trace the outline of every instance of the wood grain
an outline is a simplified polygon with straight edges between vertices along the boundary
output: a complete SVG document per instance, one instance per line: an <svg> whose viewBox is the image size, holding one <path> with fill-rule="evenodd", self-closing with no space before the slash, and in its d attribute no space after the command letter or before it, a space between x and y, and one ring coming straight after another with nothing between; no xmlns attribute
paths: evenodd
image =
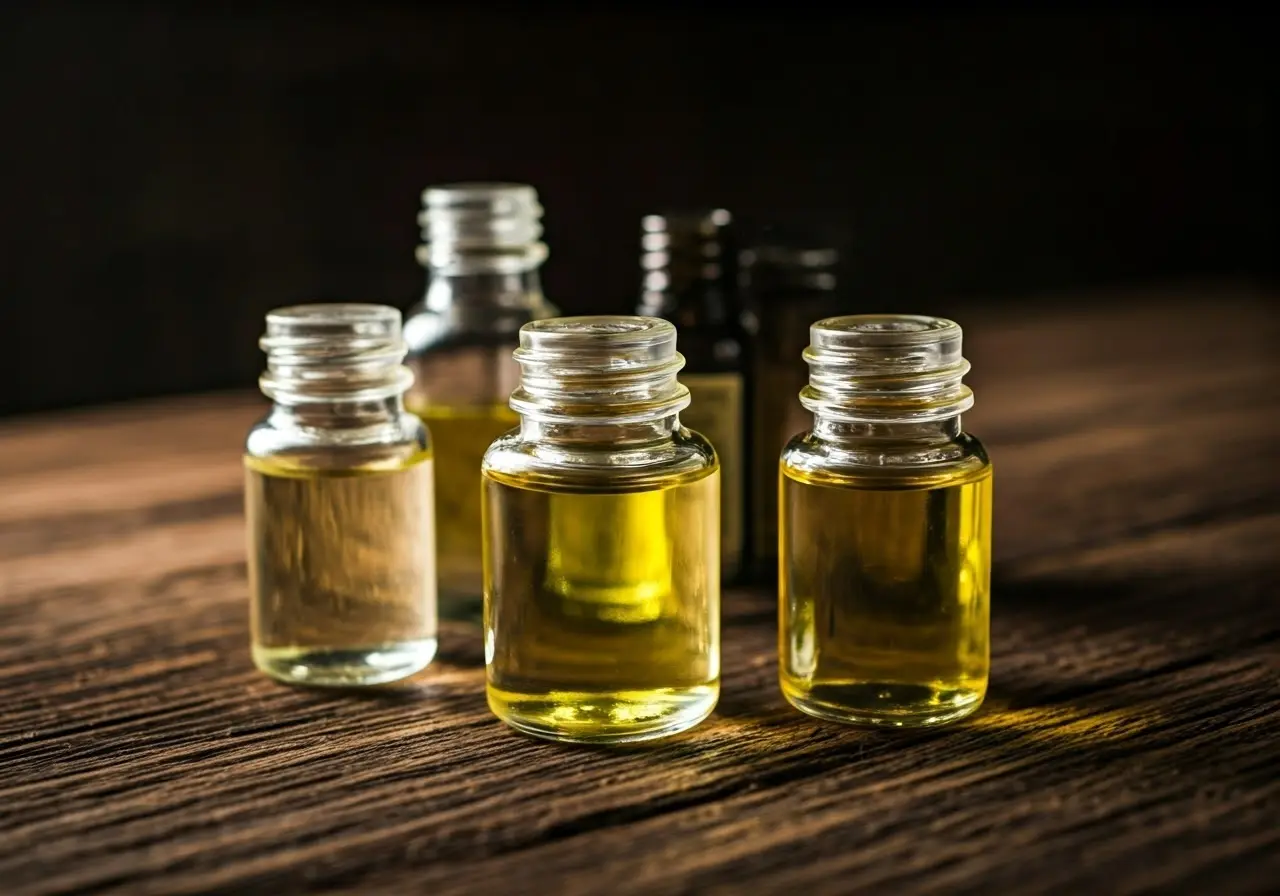
<svg viewBox="0 0 1280 896"><path fill-rule="evenodd" d="M997 467L997 554L992 693L981 715L946 732L901 736L822 725L788 710L776 689L774 600L766 588L725 594L724 697L710 722L665 743L622 749L568 748L517 737L487 714L478 632L446 626L440 659L409 686L360 695L316 693L279 686L254 673L248 657L238 443L262 404L251 396L215 396L13 421L0 426L0 875L6 893L405 892L627 893L850 892L1268 892L1280 878L1280 501L1276 315L1261 298L1205 295L1158 304L1115 302L1110 309L967 322L978 404L968 425L989 443ZM1206 333L1208 318L1231 326Z"/></svg>

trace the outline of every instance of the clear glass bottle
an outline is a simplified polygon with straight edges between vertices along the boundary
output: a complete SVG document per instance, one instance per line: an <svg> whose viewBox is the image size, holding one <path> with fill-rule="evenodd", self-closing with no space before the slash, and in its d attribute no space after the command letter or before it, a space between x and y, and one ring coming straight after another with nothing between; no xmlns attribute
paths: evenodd
<svg viewBox="0 0 1280 896"><path fill-rule="evenodd" d="M811 715L842 722L905 727L931 726L963 718L977 710L986 692L989 668L989 602L991 551L992 466L980 441L961 430L961 414L973 405L972 392L961 382L970 365L961 355L961 328L940 318L902 315L863 315L823 319L812 325L805 358L811 372L800 402L813 413L813 429L792 439L782 453L780 465L780 676L783 693L794 706Z"/></svg>
<svg viewBox="0 0 1280 896"><path fill-rule="evenodd" d="M642 740L674 733L695 725L712 711L719 694L719 468L714 450L704 437L681 426L680 413L689 403L689 391L676 380L684 359L676 352L676 329L668 322L640 316L558 318L524 325L516 355L523 377L510 402L521 417L520 429L496 440L484 458L485 605L484 618L488 702L497 716L517 730L551 739L597 743Z"/></svg>
<svg viewBox="0 0 1280 896"><path fill-rule="evenodd" d="M642 220L641 266L644 272L637 314L667 319L678 326L681 352L687 362L679 380L690 390L691 404L680 415L683 423L707 437L715 448L721 467L721 574L724 582L736 581L744 570L751 518L746 491L753 443L749 440L746 416L752 397L750 345L737 295L736 253L732 232L732 216L724 209L646 215ZM770 454L776 458L781 443Z"/></svg>
<svg viewBox="0 0 1280 896"><path fill-rule="evenodd" d="M750 429L754 450L750 488L752 529L751 560L754 579L770 582L776 575L778 551L778 503L776 459L792 434L807 426L807 415L796 397L807 377L800 356L807 342L809 323L837 312L837 278L838 250L815 239L770 228L740 254L740 272L748 329L754 335L752 356L754 389Z"/></svg>
<svg viewBox="0 0 1280 896"><path fill-rule="evenodd" d="M407 313L404 328L415 382L407 397L407 406L427 424L433 437L437 517L441 522L438 533L438 568L441 614L448 619L480 619L482 567L479 479L480 462L490 442L519 422L506 400L519 381L519 369L512 356L522 324L558 314L543 296L538 271L548 252L541 239L541 210L535 190L526 184L464 183L427 188L420 218L424 242L416 255L430 273L425 298Z"/></svg>
<svg viewBox="0 0 1280 896"><path fill-rule="evenodd" d="M267 369L259 384L274 404L267 416L248 433L244 455L253 662L267 675L292 683L332 686L375 685L407 677L427 666L436 651L436 607L431 454L428 434L419 420L404 410L402 397L413 375L402 363L405 354L399 310L379 305L330 304L287 307L268 313L261 345L267 354Z"/></svg>

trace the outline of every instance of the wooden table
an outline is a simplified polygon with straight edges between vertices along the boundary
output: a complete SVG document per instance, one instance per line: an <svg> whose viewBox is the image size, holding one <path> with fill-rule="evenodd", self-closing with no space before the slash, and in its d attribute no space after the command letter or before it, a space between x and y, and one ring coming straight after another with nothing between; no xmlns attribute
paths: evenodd
<svg viewBox="0 0 1280 896"><path fill-rule="evenodd" d="M239 440L262 406L253 396L215 396L8 421L0 429L0 892L284 892L315 884L328 892L543 893L1141 892L1259 893L1280 883L1280 363L1280 314L1250 294L1223 290L979 317L964 320L978 403L966 424L989 443L997 468L994 678L986 709L969 722L935 734L899 735L822 725L787 709L776 688L773 595L740 591L724 595L724 696L714 718L686 735L643 748L586 750L517 737L486 713L479 635L465 628L446 629L441 659L411 687L356 698L286 688L257 675L248 658Z"/></svg>

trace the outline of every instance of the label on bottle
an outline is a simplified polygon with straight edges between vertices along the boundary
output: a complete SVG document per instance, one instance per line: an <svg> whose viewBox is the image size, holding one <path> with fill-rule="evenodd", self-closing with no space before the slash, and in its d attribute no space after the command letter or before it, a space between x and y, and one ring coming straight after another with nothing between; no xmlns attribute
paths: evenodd
<svg viewBox="0 0 1280 896"><path fill-rule="evenodd" d="M777 557L778 548L779 492L779 459L783 449L791 437L808 429L812 419L799 402L798 395L807 381L807 371L802 363L761 360L757 370L757 389L753 411L753 432L755 459L752 481L754 538L753 557L757 562L767 562Z"/></svg>
<svg viewBox="0 0 1280 896"><path fill-rule="evenodd" d="M744 424L744 384L742 374L731 373L682 374L679 379L690 391L692 404L680 414L682 424L706 437L716 449L721 465L721 554L722 576L731 577L740 569L744 547Z"/></svg>

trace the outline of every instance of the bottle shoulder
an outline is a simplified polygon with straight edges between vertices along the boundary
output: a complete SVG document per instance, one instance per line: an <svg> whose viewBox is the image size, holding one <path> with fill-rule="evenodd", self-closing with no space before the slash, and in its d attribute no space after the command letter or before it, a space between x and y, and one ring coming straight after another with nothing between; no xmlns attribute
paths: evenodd
<svg viewBox="0 0 1280 896"><path fill-rule="evenodd" d="M245 440L244 451L245 457L284 466L315 469L338 469L410 465L431 458L432 448L429 431L415 415L404 411L391 421L368 426L329 426L303 425L283 420L272 411L250 429Z"/></svg>
<svg viewBox="0 0 1280 896"><path fill-rule="evenodd" d="M554 489L625 491L661 488L699 479L718 470L719 464L714 448L701 434L682 427L665 440L633 445L574 443L525 439L518 429L500 437L491 444L483 459L482 470L491 479L512 484Z"/></svg>
<svg viewBox="0 0 1280 896"><path fill-rule="evenodd" d="M520 326L531 321L558 316L559 308L544 299L525 305L511 306L499 305L478 307L474 309L461 305L438 310L427 307L425 301L420 301L405 311L402 330L410 359L424 354L473 348L514 347L518 344Z"/></svg>
<svg viewBox="0 0 1280 896"><path fill-rule="evenodd" d="M822 484L853 484L869 487L893 488L908 485L915 487L968 482L990 477L993 463L979 438L965 432L943 443L898 443L867 440L857 444L824 440L810 431L795 436L784 448L779 462L782 474L797 480Z"/></svg>

